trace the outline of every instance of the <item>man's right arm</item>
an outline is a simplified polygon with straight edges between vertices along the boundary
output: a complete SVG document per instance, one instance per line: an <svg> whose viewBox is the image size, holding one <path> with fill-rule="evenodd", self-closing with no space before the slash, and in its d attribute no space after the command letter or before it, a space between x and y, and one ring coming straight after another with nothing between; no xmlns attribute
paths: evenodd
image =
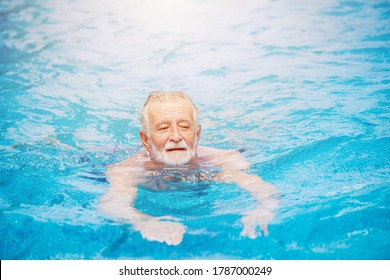
<svg viewBox="0 0 390 280"><path fill-rule="evenodd" d="M126 171L126 167L118 165L113 165L108 167L106 174L109 187L108 192L101 198L100 203L99 210L104 213L112 217L123 219L127 222L134 224L147 218L147 215L135 209L133 205L138 191L138 185L141 181L139 177Z"/></svg>
<svg viewBox="0 0 390 280"><path fill-rule="evenodd" d="M170 245L176 245L181 242L186 228L181 223L173 221L174 219L170 217L154 217L141 212L134 208L134 204L138 189L138 185L142 183L142 177L138 175L134 172L134 166L131 166L131 162L129 160L126 165L126 162L110 166L107 170L107 180L110 184L108 192L100 199L100 211L112 217L123 219L126 222L132 224L135 230L140 232L143 238L152 241L164 242Z"/></svg>

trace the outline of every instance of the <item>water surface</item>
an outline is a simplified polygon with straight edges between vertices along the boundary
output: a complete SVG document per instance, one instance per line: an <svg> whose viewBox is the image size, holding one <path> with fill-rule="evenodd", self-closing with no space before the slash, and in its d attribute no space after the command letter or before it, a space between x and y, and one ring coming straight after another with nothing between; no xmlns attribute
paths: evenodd
<svg viewBox="0 0 390 280"><path fill-rule="evenodd" d="M0 2L0 210L0 259L116 259L120 258L181 259L389 259L390 245L390 178L389 75L390 6L387 1L324 1L320 3L309 1L235 1L167 0L155 2L93 0L79 1L20 0ZM136 207L149 213L178 215L188 229L179 247L146 241L130 226L97 212L98 200L108 189L104 173L107 165L124 160L140 149L138 111L149 92L158 89L180 89L189 94L201 110L202 133L200 144L217 148L241 150L252 166L250 171L277 186L281 194L279 214L270 224L268 237L261 236L254 240L241 236L241 212L253 203L248 194L233 184L202 184L176 191L157 191L141 187Z"/></svg>

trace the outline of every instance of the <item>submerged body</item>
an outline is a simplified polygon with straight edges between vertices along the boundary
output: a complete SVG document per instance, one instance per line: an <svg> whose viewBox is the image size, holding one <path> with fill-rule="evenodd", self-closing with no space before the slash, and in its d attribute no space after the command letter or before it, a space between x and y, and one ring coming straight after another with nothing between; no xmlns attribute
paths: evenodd
<svg viewBox="0 0 390 280"><path fill-rule="evenodd" d="M181 242L186 229L184 225L173 217L154 217L141 212L134 208L134 202L136 198L138 185L151 184L150 177L164 169L175 170L192 170L196 172L182 172L179 179L184 181L189 180L195 176L197 180L236 183L241 187L249 192L259 204L254 210L244 213L242 218L243 228L242 235L254 238L261 233L256 229L260 227L264 234L268 236L268 224L274 216L274 211L278 204L276 188L257 176L245 172L250 166L243 156L237 151L229 151L206 147L197 147L201 129L198 120L197 110L188 97L181 93L152 93L146 102L141 120L143 128L139 135L146 150L139 153L133 157L123 162L109 166L107 170L107 179L110 185L109 191L101 198L101 210L108 215L123 219L134 226L145 239L162 242L175 246ZM175 173L167 173L165 180L177 180Z"/></svg>

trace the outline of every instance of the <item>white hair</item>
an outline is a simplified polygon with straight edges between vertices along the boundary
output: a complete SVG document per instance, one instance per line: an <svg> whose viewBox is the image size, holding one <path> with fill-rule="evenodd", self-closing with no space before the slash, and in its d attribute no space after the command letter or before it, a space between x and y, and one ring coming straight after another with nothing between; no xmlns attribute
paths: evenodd
<svg viewBox="0 0 390 280"><path fill-rule="evenodd" d="M166 102L174 100L180 98L187 100L191 104L193 111L193 115L195 130L198 133L200 129L199 118L199 110L192 101L190 97L181 91L152 91L149 95L140 113L141 116L140 121L142 130L148 137L150 136L149 127L149 120L148 111L150 104L157 102Z"/></svg>

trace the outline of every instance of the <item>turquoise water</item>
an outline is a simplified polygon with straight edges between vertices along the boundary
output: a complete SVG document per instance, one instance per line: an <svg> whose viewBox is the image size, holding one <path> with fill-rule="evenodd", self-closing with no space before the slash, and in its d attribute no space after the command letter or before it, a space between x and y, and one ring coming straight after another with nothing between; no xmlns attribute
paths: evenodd
<svg viewBox="0 0 390 280"><path fill-rule="evenodd" d="M390 259L390 252L390 44L390 5L388 1L296 1L215 1L175 0L154 2L93 0L81 1L20 0L0 2L0 173L0 259L353 259ZM104 172L107 165L126 159L140 149L138 111L149 92L156 89L181 89L190 95L201 110L202 134L199 144L224 149L241 149L252 166L250 171L277 186L281 194L278 214L269 226L269 236L252 239L240 236L242 211L251 207L253 202L248 194L233 184L204 183L173 191L140 190L135 207L151 214L169 214L179 217L188 230L179 246L146 241L128 225L97 212L99 199L107 190Z"/></svg>

